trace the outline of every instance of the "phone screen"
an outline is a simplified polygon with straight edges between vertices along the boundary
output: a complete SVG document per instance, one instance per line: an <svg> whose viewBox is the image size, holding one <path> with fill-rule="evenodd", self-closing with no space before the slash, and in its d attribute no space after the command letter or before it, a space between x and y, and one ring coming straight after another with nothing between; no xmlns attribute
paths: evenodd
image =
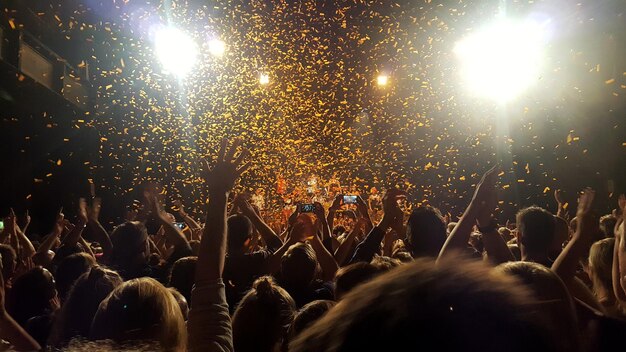
<svg viewBox="0 0 626 352"><path fill-rule="evenodd" d="M313 204L301 204L301 212L304 213L314 212L315 208L315 205Z"/></svg>
<svg viewBox="0 0 626 352"><path fill-rule="evenodd" d="M173 224L175 225L175 226L182 230L185 228L185 223L183 222L177 222Z"/></svg>
<svg viewBox="0 0 626 352"><path fill-rule="evenodd" d="M4 229L4 222L2 221L0 221L0 231L3 231Z"/></svg>
<svg viewBox="0 0 626 352"><path fill-rule="evenodd" d="M344 204L356 204L357 202L357 196L355 195L345 195L344 194L343 199Z"/></svg>

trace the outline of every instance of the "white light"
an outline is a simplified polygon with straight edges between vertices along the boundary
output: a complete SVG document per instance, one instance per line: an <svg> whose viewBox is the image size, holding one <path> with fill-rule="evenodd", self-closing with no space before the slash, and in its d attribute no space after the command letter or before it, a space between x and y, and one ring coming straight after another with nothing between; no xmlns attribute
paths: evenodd
<svg viewBox="0 0 626 352"><path fill-rule="evenodd" d="M220 57L224 54L225 50L225 43L222 41L218 39L213 39L208 42L208 49L211 55L218 57Z"/></svg>
<svg viewBox="0 0 626 352"><path fill-rule="evenodd" d="M259 77L259 82L261 85L265 85L269 84L269 75L265 73L261 73Z"/></svg>
<svg viewBox="0 0 626 352"><path fill-rule="evenodd" d="M155 37L155 52L165 71L172 73L179 77L183 77L187 75L195 65L197 57L197 48L195 43L192 38L182 31L173 27L165 27L156 32Z"/></svg>
<svg viewBox="0 0 626 352"><path fill-rule="evenodd" d="M540 79L540 75L543 56L543 45L546 39L544 31L541 25L531 22L506 22L502 21L469 36L456 44L455 51L461 63L461 73L469 88L477 94L495 99L501 102L505 102L514 98L527 88Z"/></svg>
<svg viewBox="0 0 626 352"><path fill-rule="evenodd" d="M386 86L388 82L388 76L384 74L379 74L377 78L377 84L380 86Z"/></svg>

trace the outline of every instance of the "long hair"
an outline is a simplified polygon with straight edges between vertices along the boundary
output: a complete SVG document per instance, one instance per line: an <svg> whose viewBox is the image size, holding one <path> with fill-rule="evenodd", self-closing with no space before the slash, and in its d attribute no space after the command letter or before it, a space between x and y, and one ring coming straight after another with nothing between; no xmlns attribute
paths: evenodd
<svg viewBox="0 0 626 352"><path fill-rule="evenodd" d="M65 346L72 338L79 336L85 338L89 336L90 326L101 302L117 287L121 285L123 281L119 274L114 271L98 266L91 268L79 277L71 288L63 305L61 311L54 324L47 345L59 347Z"/></svg>
<svg viewBox="0 0 626 352"><path fill-rule="evenodd" d="M233 341L236 352L255 351L273 351L277 345L281 344L295 313L296 305L289 293L275 283L271 277L267 276L256 280L252 288L242 299L233 316L232 322L233 328Z"/></svg>
<svg viewBox="0 0 626 352"><path fill-rule="evenodd" d="M167 351L186 351L187 337L185 323L179 306L172 294L161 284L152 278L141 278L128 281L115 289L100 305L92 323L90 334L92 340L112 340L118 344L141 343L148 341L158 341L163 349Z"/></svg>

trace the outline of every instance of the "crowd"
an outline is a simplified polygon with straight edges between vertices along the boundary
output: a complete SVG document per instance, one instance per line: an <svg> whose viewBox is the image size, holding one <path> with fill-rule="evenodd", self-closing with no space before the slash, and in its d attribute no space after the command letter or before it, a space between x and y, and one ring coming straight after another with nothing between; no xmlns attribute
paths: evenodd
<svg viewBox="0 0 626 352"><path fill-rule="evenodd" d="M20 351L352 351L367 350L596 351L619 348L626 330L626 246L623 221L626 199L622 194L614 213L600 217L593 210L594 190L581 191L575 216L570 220L558 193L556 215L536 205L519 210L515 220L496 219L498 166L485 172L462 216L455 223L432 206L419 206L408 211L399 205L407 195L396 188L387 189L380 198L380 216L372 218L372 204L357 196L349 199L338 194L327 208L319 202L297 205L279 231L268 224L250 196L230 194L241 174L251 165L240 140L224 141L212 165L204 161L202 178L209 195L202 223L185 213L182 201L175 205L182 223L163 209L160 189L146 188L141 209L109 233L100 223L99 214L102 205L98 198L79 200L78 218L71 223L59 211L52 232L37 242L28 239L28 221L20 227L13 210L5 220L0 240L0 334L4 348ZM337 217L348 208L350 216Z"/></svg>

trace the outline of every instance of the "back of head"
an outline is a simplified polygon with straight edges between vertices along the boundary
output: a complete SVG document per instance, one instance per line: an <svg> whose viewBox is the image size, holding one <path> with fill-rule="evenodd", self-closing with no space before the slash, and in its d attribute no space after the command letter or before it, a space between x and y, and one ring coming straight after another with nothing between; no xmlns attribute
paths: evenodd
<svg viewBox="0 0 626 352"><path fill-rule="evenodd" d="M309 303L302 307L296 314L289 328L289 338L291 340L298 336L299 334L318 320L328 311L335 306L336 302L328 300L318 300Z"/></svg>
<svg viewBox="0 0 626 352"><path fill-rule="evenodd" d="M406 244L415 258L420 257L437 257L447 237L446 226L443 217L438 209L430 206L424 206L414 209L409 218L407 223Z"/></svg>
<svg viewBox="0 0 626 352"><path fill-rule="evenodd" d="M594 292L601 287L611 293L613 289L612 271L613 269L613 256L614 252L615 238L608 238L595 242L591 247L589 255L589 261L590 277L593 283Z"/></svg>
<svg viewBox="0 0 626 352"><path fill-rule="evenodd" d="M555 217L545 209L535 206L531 206L519 211L516 216L516 222L518 227L519 243L522 254L530 253L542 255L547 255L554 238L555 221Z"/></svg>
<svg viewBox="0 0 626 352"><path fill-rule="evenodd" d="M148 235L146 227L143 223L135 221L129 221L117 226L111 234L110 238L113 245L113 251L111 257L111 262L112 266L119 270L132 270L132 266L136 264L138 260L147 261L149 253L148 246Z"/></svg>
<svg viewBox="0 0 626 352"><path fill-rule="evenodd" d="M289 247L289 248L281 258L281 282L285 285L291 287L306 287L314 280L317 269L317 256L310 244L299 242Z"/></svg>
<svg viewBox="0 0 626 352"><path fill-rule="evenodd" d="M296 306L294 301L286 291L274 283L271 277L262 277L254 282L253 287L241 300L232 318L234 349L239 352L252 351L272 351L281 344L295 313Z"/></svg>
<svg viewBox="0 0 626 352"><path fill-rule="evenodd" d="M45 314L56 308L51 301L57 297L54 278L52 274L46 269L39 267L35 267L19 277L14 281L13 286L7 298L7 310L11 315L23 327L27 320L36 316Z"/></svg>
<svg viewBox="0 0 626 352"><path fill-rule="evenodd" d="M0 244L0 253L2 264L2 273L5 281L11 279L14 275L17 264L17 255L14 249L10 245L4 244Z"/></svg>
<svg viewBox="0 0 626 352"><path fill-rule="evenodd" d="M492 274L482 263L470 262L442 262L435 265L432 261L418 260L413 263L402 266L373 280L350 293L323 317L302 333L290 346L290 351L350 351L373 350L387 351L402 350L426 350L449 351L460 350L501 351L504 345L511 351L550 350L550 346L527 307L530 297L525 289L518 286L514 280L504 275ZM486 339L476 339L476 336L490 336Z"/></svg>
<svg viewBox="0 0 626 352"><path fill-rule="evenodd" d="M335 299L338 301L354 288L359 285L371 280L381 272L377 267L370 263L363 262L359 262L340 268L335 275Z"/></svg>
<svg viewBox="0 0 626 352"><path fill-rule="evenodd" d="M198 257L185 257L177 260L172 267L172 271L170 275L168 286L174 288L183 295L189 304L191 304L191 290L195 282L196 268L196 264L198 261Z"/></svg>
<svg viewBox="0 0 626 352"><path fill-rule="evenodd" d="M502 273L513 276L522 282L533 294L535 299L533 304L536 306L535 310L539 312L538 317L544 322L559 345L560 349L567 350L577 350L579 345L577 333L577 321L573 301L564 283L553 271L538 263L517 261L505 263L500 265L494 269L495 272Z"/></svg>
<svg viewBox="0 0 626 352"><path fill-rule="evenodd" d="M70 289L74 283L83 273L87 272L90 268L96 264L95 260L92 256L85 253L76 253L78 254L73 254L63 259L58 266L55 275L57 288L61 301L64 301Z"/></svg>
<svg viewBox="0 0 626 352"><path fill-rule="evenodd" d="M600 219L600 229L605 238L615 237L614 230L615 226L617 223L617 218L610 214L608 215L602 216Z"/></svg>
<svg viewBox="0 0 626 352"><path fill-rule="evenodd" d="M117 287L100 305L92 323L90 335L93 340L111 340L120 344L144 341L159 341L161 346L165 350L185 351L187 340L186 329L183 317L177 302L168 289L154 279L148 278L141 278L128 281Z"/></svg>
<svg viewBox="0 0 626 352"><path fill-rule="evenodd" d="M227 220L228 244L228 253L235 253L245 248L246 242L250 240L253 232L253 226L249 218L245 216L240 214L230 216Z"/></svg>
<svg viewBox="0 0 626 352"><path fill-rule="evenodd" d="M64 345L76 336L88 337L91 324L101 302L117 287L121 285L123 281L118 273L100 266L94 266L90 268L78 278L68 293L67 298L62 307L61 313L55 321L49 341L49 345L56 346L60 346Z"/></svg>

